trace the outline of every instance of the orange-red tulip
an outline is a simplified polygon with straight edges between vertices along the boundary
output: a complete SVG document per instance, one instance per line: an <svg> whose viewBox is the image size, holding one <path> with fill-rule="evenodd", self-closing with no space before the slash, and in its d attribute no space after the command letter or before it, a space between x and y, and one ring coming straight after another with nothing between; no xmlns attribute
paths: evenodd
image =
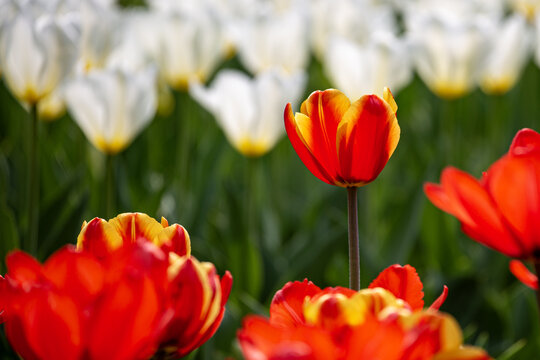
<svg viewBox="0 0 540 360"><path fill-rule="evenodd" d="M0 281L0 306L4 308L6 334L14 349L25 359L147 359L157 352L162 356L183 356L202 344L212 336L221 322L232 283L232 277L227 271L221 280L212 264L199 262L189 254L189 235L180 225L169 226L164 218L161 224L144 214L122 214L109 221L95 219L84 225L79 237L78 248L69 245L55 253L42 265L25 253L17 251L6 258L8 270L4 281Z"/></svg>
<svg viewBox="0 0 540 360"><path fill-rule="evenodd" d="M276 359L303 360L333 359L342 360L370 359L399 360L426 360L430 359L461 360L486 360L491 359L482 349L462 346L462 335L459 326L453 318L437 311L446 296L446 288L443 294L430 309L423 309L423 286L413 267L394 265L381 273L368 289L358 291L342 288L332 288L320 289L309 281L287 283L274 297L270 309L270 319L258 316L249 316L244 319L243 327L237 335L246 360L272 360Z"/></svg>
<svg viewBox="0 0 540 360"><path fill-rule="evenodd" d="M345 187L359 187L371 182L379 175L397 146L400 135L400 129L396 116L397 106L390 91L385 88L383 99L376 95L366 95L352 103L343 93L334 89L313 92L302 104L300 113L293 114L291 103L286 106L284 115L287 134L295 150L305 165L315 176L329 184Z"/></svg>
<svg viewBox="0 0 540 360"><path fill-rule="evenodd" d="M428 183L424 186L425 193L434 205L457 218L461 223L463 231L473 239L482 244L513 258L532 260L536 263L540 261L540 224L538 220L540 213L540 134L530 129L523 129L517 133L507 153L490 167L479 180L460 170L450 167L443 170L440 185Z"/></svg>

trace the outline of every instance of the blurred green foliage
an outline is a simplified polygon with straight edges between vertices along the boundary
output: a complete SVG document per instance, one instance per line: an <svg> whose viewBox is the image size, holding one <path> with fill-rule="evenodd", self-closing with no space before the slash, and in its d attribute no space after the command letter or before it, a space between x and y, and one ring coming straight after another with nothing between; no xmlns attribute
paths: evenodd
<svg viewBox="0 0 540 360"><path fill-rule="evenodd" d="M198 259L213 262L221 273L230 269L235 281L224 321L217 334L192 357L198 359L241 358L235 337L243 316L249 313L267 314L273 293L288 281L308 278L320 286L346 286L348 282L346 192L317 180L301 163L285 136L270 153L261 158L248 159L236 152L228 143L212 117L184 93L175 93L176 107L169 116L158 116L128 149L114 158L116 213L138 211L184 225L191 235L193 253ZM379 272L393 263L410 264L416 267L425 286L426 304L434 301L446 283L451 291L442 309L455 316L463 328L466 343L482 346L500 360L536 358L540 347L539 319L533 292L513 278L508 271L508 259L468 239L460 230L457 220L433 207L424 196L422 186L425 181L438 181L441 170L450 164L478 176L506 151L516 131L524 126L540 130L540 70L531 63L518 86L502 97L489 97L477 91L461 99L450 101L438 99L417 78L397 95L398 117L402 132L397 150L377 180L359 191L362 284L365 288ZM57 121L40 124L39 154L41 163L39 248L36 256L42 261L62 245L75 242L83 221L105 216L104 179L105 157L91 146L74 122L67 115ZM28 134L30 123L27 113L13 98L2 83L0 87L0 257L17 248L26 234L25 221ZM310 67L310 79L305 96L314 90L331 87L315 60ZM0 342L2 358L14 358L4 338ZM233 58L224 67L240 67Z"/></svg>

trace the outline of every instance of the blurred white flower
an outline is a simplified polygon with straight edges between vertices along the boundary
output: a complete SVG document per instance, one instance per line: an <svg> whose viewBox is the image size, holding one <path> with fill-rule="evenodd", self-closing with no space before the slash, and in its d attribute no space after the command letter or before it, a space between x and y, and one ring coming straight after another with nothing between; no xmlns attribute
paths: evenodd
<svg viewBox="0 0 540 360"><path fill-rule="evenodd" d="M63 90L61 84L59 87L39 101L37 107L38 111L39 119L45 121L52 121L57 119L65 113L66 107L63 95Z"/></svg>
<svg viewBox="0 0 540 360"><path fill-rule="evenodd" d="M537 15L540 9L540 0L508 0L511 6L515 11L520 13L524 16L530 21L533 21Z"/></svg>
<svg viewBox="0 0 540 360"><path fill-rule="evenodd" d="M324 57L330 38L335 35L341 36L357 43L367 43L374 32L396 32L397 28L394 16L393 9L387 5L381 4L368 0L312 0L310 3L310 30L312 48L316 56L321 59Z"/></svg>
<svg viewBox="0 0 540 360"><path fill-rule="evenodd" d="M51 17L45 16L36 18L28 14L23 10L3 26L0 35L0 63L6 83L17 99L28 104L35 104L54 90L63 78L71 71L77 55L77 48L65 29Z"/></svg>
<svg viewBox="0 0 540 360"><path fill-rule="evenodd" d="M531 48L532 35L525 19L520 14L515 14L499 23L494 24L493 28L489 30L489 49L485 54L485 59L481 68L479 83L483 91L490 94L501 94L506 92L515 85L527 60L529 59Z"/></svg>
<svg viewBox="0 0 540 360"><path fill-rule="evenodd" d="M122 14L113 9L107 7L103 7L98 3L93 1L83 1L80 6L80 23L81 29L79 70L83 71L87 71L91 69L104 68L108 58L111 53L119 44L121 35L123 28L123 19Z"/></svg>
<svg viewBox="0 0 540 360"><path fill-rule="evenodd" d="M289 11L282 14L272 13L251 18L238 27L238 35L236 41L238 55L240 60L249 71L254 74L273 68L279 68L288 73L293 73L306 68L309 57L309 47L307 33L307 21L299 11Z"/></svg>
<svg viewBox="0 0 540 360"><path fill-rule="evenodd" d="M231 144L243 155L253 157L263 155L272 148L284 132L283 112L286 104L299 98L302 93L306 79L306 74L302 71L286 77L282 72L274 70L261 73L252 78L241 72L234 70L224 70L219 72L212 84L206 89L199 83L192 84L190 88L190 94L205 108L214 116Z"/></svg>
<svg viewBox="0 0 540 360"><path fill-rule="evenodd" d="M146 70L135 73L129 73L116 69L94 70L85 75L81 75L66 84L65 95L68 108L74 119L91 143L97 148L105 153L114 154L126 148L140 131L149 124L155 114L157 98L156 91L156 72L154 68L147 68Z"/></svg>
<svg viewBox="0 0 540 360"><path fill-rule="evenodd" d="M159 45L158 65L169 85L178 90L186 90L190 80L194 78L204 82L209 78L222 59L225 51L223 35L219 24L209 12L197 12L194 13L159 14L160 19L156 29L152 30L157 36L155 40Z"/></svg>
<svg viewBox="0 0 540 360"><path fill-rule="evenodd" d="M334 86L339 89L351 99L357 99L366 94L376 94L382 97L382 89L387 86L395 93L408 84L412 77L412 67L408 47L405 41L390 33L376 33L368 44L357 44L349 40L336 36L331 40L325 56L325 70Z"/></svg>
<svg viewBox="0 0 540 360"><path fill-rule="evenodd" d="M454 98L462 96L474 88L477 81L482 59L486 49L487 37L486 24L483 19L473 18L455 19L434 15L419 18L412 22L408 34L411 40L413 61L419 75L429 88L437 95L444 98Z"/></svg>

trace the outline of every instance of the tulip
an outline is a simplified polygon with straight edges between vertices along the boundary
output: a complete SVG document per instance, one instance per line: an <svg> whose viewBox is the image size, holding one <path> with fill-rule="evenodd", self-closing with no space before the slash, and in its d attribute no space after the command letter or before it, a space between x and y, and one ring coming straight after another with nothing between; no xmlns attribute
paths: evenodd
<svg viewBox="0 0 540 360"><path fill-rule="evenodd" d="M105 189L105 214L112 214L114 206L113 201L114 188L113 171L113 155L123 150L132 142L133 138L149 124L155 114L157 103L156 73L153 68L148 67L141 72L132 73L116 69L91 71L87 74L79 76L65 85L65 96L68 108L74 119L91 143L106 155Z"/></svg>
<svg viewBox="0 0 540 360"><path fill-rule="evenodd" d="M312 0L310 3L310 30L311 44L315 55L320 59L324 59L327 50L331 40L335 36L341 37L358 44L368 44L375 33L382 32L397 33L398 28L395 19L392 7L380 2L348 0Z"/></svg>
<svg viewBox="0 0 540 360"><path fill-rule="evenodd" d="M307 37L307 19L298 11L290 10L283 14L271 14L261 17L254 17L243 22L238 29L238 37L236 44L239 58L242 63L253 75L273 68L277 68L290 74L305 70L309 59L309 51Z"/></svg>
<svg viewBox="0 0 540 360"><path fill-rule="evenodd" d="M503 94L513 87L517 81L522 70L529 58L531 46L532 35L524 18L518 15L514 15L500 23L496 22L496 27L490 31L490 48L485 57L484 64L480 73L480 85L483 91L489 94Z"/></svg>
<svg viewBox="0 0 540 360"><path fill-rule="evenodd" d="M462 334L458 324L451 316L439 312L438 308L444 299L438 299L431 309L422 310L422 283L413 267L394 265L381 273L368 289L357 291L338 287L322 289L308 281L288 283L276 293L271 303L269 319L258 316L249 316L244 319L242 328L237 335L245 359L334 359L338 360L369 359L402 360L423 359L486 360L490 358L483 350L462 345Z"/></svg>
<svg viewBox="0 0 540 360"><path fill-rule="evenodd" d="M540 9L540 3L536 0L509 0L510 5L516 12L520 13L524 16L530 21L534 20L537 14Z"/></svg>
<svg viewBox="0 0 540 360"><path fill-rule="evenodd" d="M44 17L34 18L24 9L3 26L0 42L0 64L6 84L17 99L25 104L34 105L54 90L62 80L69 74L76 59L76 47L66 30L50 17Z"/></svg>
<svg viewBox="0 0 540 360"><path fill-rule="evenodd" d="M47 16L39 11L37 4L31 2L19 4L13 3L4 4L0 9L8 15L0 15L0 67L7 87L24 106L30 109L29 113L31 120L30 131L27 191L28 197L26 226L28 233L25 246L34 254L37 250L37 238L39 223L39 171L38 144L39 140L38 129L38 103L53 92L62 80L69 74L76 59L76 46L68 31L62 24L51 16Z"/></svg>
<svg viewBox="0 0 540 360"><path fill-rule="evenodd" d="M302 72L287 76L276 70L272 70L256 75L253 79L238 71L232 70L223 70L216 77L213 83L206 89L199 83L193 83L190 92L193 97L210 112L214 115L218 123L223 129L228 140L241 154L251 157L261 156L272 149L283 133L283 126L281 120L282 110L288 99L294 99L299 97L306 81L306 75Z"/></svg>
<svg viewBox="0 0 540 360"><path fill-rule="evenodd" d="M540 257L538 251L540 244L540 228L537 220L540 192L540 134L530 129L523 129L517 133L507 153L490 167L479 180L460 170L449 167L443 170L440 185L431 183L425 184L424 191L431 202L440 209L454 216L460 221L463 231L475 241L513 258L532 261L538 274L540 270ZM512 264L511 271L528 286L535 287L534 282L523 266Z"/></svg>
<svg viewBox="0 0 540 360"><path fill-rule="evenodd" d="M217 330L224 313L224 305L229 295L232 278L228 272L220 279L211 263L200 263L189 254L189 235L178 223L170 226L164 218L160 223L143 214L122 214L108 222L97 218L83 225L77 248L68 245L54 254L42 265L25 253L18 251L8 256L6 262L8 269L5 279L0 278L0 306L4 311L6 334L15 351L23 358L56 359L147 359L153 356L183 356L202 344Z"/></svg>
<svg viewBox="0 0 540 360"><path fill-rule="evenodd" d="M474 88L482 63L482 55L485 53L488 33L485 26L485 22L480 17L458 16L449 17L444 14L433 13L425 16L416 16L409 20L409 28L408 35L411 40L412 45L413 62L420 77L433 92L440 97L451 99L463 96Z"/></svg>
<svg viewBox="0 0 540 360"><path fill-rule="evenodd" d="M347 188L348 194L350 287L356 290L360 290L360 277L357 202L357 187L363 186L374 180L382 170L393 153L399 140L400 130L396 116L397 106L390 91L386 87L383 92L383 99L376 95L364 95L353 103L341 92L333 89L313 92L302 105L300 113L293 114L290 102L285 109L285 127L289 138L295 150L308 169L319 179L329 184Z"/></svg>
<svg viewBox="0 0 540 360"><path fill-rule="evenodd" d="M224 56L225 49L223 35L219 26L209 11L194 12L158 13L160 20L157 29L153 30L156 35L156 40L160 47L160 52L158 61L159 67L168 83L173 88L177 90L187 90L190 80L197 80L204 82L210 77Z"/></svg>
<svg viewBox="0 0 540 360"><path fill-rule="evenodd" d="M409 83L412 77L412 66L408 47L404 39L399 39L391 33L384 33L378 32L368 43L362 44L356 43L341 37L335 37L331 40L325 56L325 68L330 80L349 98L357 99L363 95L374 93L382 96L380 92L387 84L394 92L398 91Z"/></svg>

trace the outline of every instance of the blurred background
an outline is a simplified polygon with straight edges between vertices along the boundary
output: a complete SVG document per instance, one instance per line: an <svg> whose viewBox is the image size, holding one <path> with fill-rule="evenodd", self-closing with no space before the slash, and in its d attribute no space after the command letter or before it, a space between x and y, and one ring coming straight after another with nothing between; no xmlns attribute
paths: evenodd
<svg viewBox="0 0 540 360"><path fill-rule="evenodd" d="M62 245L75 243L83 221L136 211L183 225L190 233L194 257L214 263L220 274L229 269L235 280L224 321L215 336L190 357L194 359L242 358L234 337L244 315L251 313L267 314L272 295L288 281L310 279L320 287L348 285L346 192L317 180L301 162L284 134L283 109L289 101L298 112L301 103L314 89L338 88L353 100L367 93L381 94L387 85L396 97L402 139L379 179L359 190L359 213L362 287L367 287L380 271L394 263L413 265L424 283L426 304L430 304L448 284L449 296L441 310L451 313L464 329L465 342L486 348L495 359L537 359L540 347L540 330L534 292L512 277L508 270L509 259L468 239L460 230L458 221L429 204L421 188L426 181L438 182L442 168L451 164L478 177L507 150L515 133L524 126L540 131L540 41L540 1L530 0L272 0L172 0L122 1L90 0L20 1L0 0L0 259L16 247L26 249L42 261ZM28 235L28 184L33 112L37 115L37 155L39 166L39 229L37 247L33 247ZM0 349L2 359L16 358L2 334ZM7 271L1 262L0 273Z"/></svg>

